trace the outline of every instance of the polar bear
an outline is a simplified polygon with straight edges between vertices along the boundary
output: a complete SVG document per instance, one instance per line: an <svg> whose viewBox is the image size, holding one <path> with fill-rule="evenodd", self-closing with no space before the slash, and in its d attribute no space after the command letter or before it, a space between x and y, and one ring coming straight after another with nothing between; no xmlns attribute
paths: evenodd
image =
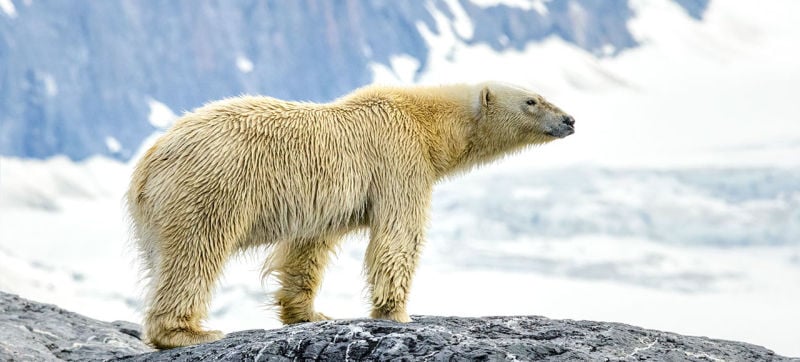
<svg viewBox="0 0 800 362"><path fill-rule="evenodd" d="M157 348L169 348L213 341L223 337L222 332L202 330L212 291L225 263L233 253L261 245L271 246L271 254L264 266L264 275L274 275L280 285L274 296L281 320L286 324L330 319L314 309L314 299L330 254L345 233L368 227L370 238L365 258L365 271L372 303L371 318L410 322L406 307L414 272L423 244L432 189L439 179L491 161L516 150L568 136L574 132L574 119L533 91L502 83L489 82L480 84L425 87L364 87L331 103L321 104L285 101L267 97L245 96L211 103L181 117L141 158L134 170L127 197L133 235L150 282L144 319L146 339Z"/></svg>

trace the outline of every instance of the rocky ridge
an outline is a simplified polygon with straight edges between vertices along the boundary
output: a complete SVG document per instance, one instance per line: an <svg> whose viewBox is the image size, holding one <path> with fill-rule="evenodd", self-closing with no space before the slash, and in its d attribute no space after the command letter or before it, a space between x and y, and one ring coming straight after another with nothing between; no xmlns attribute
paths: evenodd
<svg viewBox="0 0 800 362"><path fill-rule="evenodd" d="M101 322L49 305L34 302L0 291L0 360L16 361L29 360L45 361L64 360L188 361L201 360L229 361L350 360L493 360L608 361L623 360L718 361L787 361L800 359L783 357L765 348L745 343L681 335L616 323L548 319L536 316L466 318L460 317L413 316L414 322L406 324L375 320L342 320L294 325L274 330L253 330L234 332L218 342L163 351L153 350L140 340L140 326L129 322Z"/></svg>

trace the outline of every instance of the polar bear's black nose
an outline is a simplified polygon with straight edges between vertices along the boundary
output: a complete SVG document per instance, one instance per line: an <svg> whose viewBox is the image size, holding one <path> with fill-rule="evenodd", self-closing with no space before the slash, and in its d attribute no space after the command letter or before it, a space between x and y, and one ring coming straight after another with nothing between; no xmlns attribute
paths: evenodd
<svg viewBox="0 0 800 362"><path fill-rule="evenodd" d="M568 115L564 115L562 118L563 122L564 123L570 126L574 126L575 122L574 118L573 117Z"/></svg>

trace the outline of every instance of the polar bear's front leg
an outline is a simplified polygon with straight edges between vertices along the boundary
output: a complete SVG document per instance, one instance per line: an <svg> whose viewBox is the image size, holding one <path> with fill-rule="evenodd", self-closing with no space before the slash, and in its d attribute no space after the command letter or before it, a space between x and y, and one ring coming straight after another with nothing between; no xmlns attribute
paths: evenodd
<svg viewBox="0 0 800 362"><path fill-rule="evenodd" d="M402 205L399 209L390 208L383 213L378 212L376 220L372 220L371 233L371 239L366 252L365 263L367 279L371 292L372 309L371 317L377 319L386 319L401 322L411 322L406 310L407 300L410 291L413 277L424 241L424 234L427 211L428 196L414 200L410 204Z"/></svg>

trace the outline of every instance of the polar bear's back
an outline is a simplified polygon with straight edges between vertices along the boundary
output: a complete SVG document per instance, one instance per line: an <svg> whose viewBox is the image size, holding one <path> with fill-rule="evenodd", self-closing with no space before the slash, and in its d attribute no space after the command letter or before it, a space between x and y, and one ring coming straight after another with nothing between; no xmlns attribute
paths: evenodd
<svg viewBox="0 0 800 362"><path fill-rule="evenodd" d="M266 97L242 97L213 103L185 115L148 151L137 167L129 196L134 218L138 207L148 216L176 218L191 214L197 218L196 210L204 209L213 211L212 218L227 218L230 213L236 213L242 224L256 225L250 234L243 230L243 243L257 243L267 239L299 238L319 234L322 229L359 225L368 199L369 187L376 169L384 166L380 154L381 140L376 138L375 127L384 126L374 120L374 109L342 109L332 104L321 105L281 101ZM163 219L160 224L173 222Z"/></svg>

